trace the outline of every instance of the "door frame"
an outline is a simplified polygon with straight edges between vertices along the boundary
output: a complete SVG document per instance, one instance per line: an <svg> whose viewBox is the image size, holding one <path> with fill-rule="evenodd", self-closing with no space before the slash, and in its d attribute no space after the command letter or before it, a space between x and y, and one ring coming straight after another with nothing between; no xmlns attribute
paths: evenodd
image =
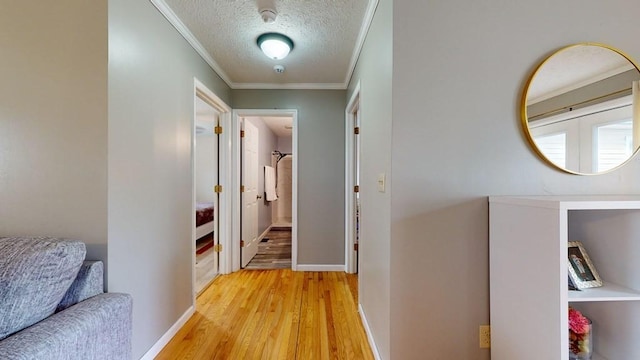
<svg viewBox="0 0 640 360"><path fill-rule="evenodd" d="M234 272L240 270L241 266L240 250L241 230L241 218L240 211L242 207L240 188L241 184L240 168L241 166L241 140L240 136L241 126L240 118L246 117L267 116L292 117L292 152L293 156L292 167L292 270L297 270L298 226L298 117L298 113L297 109L234 109L232 112L231 137L232 148L231 152L232 176L231 180L232 190L232 218L232 236L229 254L231 256L230 263L230 272Z"/></svg>
<svg viewBox="0 0 640 360"><path fill-rule="evenodd" d="M358 273L358 267L357 252L354 248L356 232L355 225L356 218L355 211L354 190L356 174L355 173L355 160L354 162L355 153L354 128L356 124L356 120L354 114L358 109L362 115L361 90L360 82L358 82L346 107L345 112L345 119L346 123L345 130L345 223L345 273ZM362 205L360 208L360 218L362 218Z"/></svg>
<svg viewBox="0 0 640 360"><path fill-rule="evenodd" d="M218 274L226 274L230 272L230 260L229 255L231 232L231 194L227 189L231 189L231 131L223 131L218 140L218 178L223 190L219 195L218 202L218 208L214 210L218 216L218 238L223 250L219 253L218 266ZM196 259L196 250L195 213L196 199L195 156L196 136L195 132L196 120L196 102L199 97L219 112L219 125L224 129L230 129L231 121L231 108L205 85L194 77L193 108L193 115L191 121L191 168L192 186L191 190L192 200L192 234L191 238L192 250L192 283L193 305L195 305L196 297L196 273L195 269Z"/></svg>

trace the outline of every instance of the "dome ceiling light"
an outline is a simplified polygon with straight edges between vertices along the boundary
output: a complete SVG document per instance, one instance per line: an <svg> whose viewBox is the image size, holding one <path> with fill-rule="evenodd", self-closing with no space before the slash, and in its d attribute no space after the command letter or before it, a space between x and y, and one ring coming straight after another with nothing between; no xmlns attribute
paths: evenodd
<svg viewBox="0 0 640 360"><path fill-rule="evenodd" d="M265 55L270 58L276 60L280 60L285 58L294 47L293 41L285 35L278 33L264 33L257 38L257 43Z"/></svg>

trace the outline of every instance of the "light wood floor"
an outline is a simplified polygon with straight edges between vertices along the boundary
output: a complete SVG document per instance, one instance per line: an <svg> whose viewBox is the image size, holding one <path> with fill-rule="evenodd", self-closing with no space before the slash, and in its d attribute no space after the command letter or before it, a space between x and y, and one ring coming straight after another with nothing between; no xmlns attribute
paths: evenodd
<svg viewBox="0 0 640 360"><path fill-rule="evenodd" d="M155 359L223 359L227 360L280 359L292 360L335 359L374 359L357 310L357 276L338 272L296 272L281 269L277 270L244 270L229 275L219 276L214 282L197 300L197 311Z"/></svg>
<svg viewBox="0 0 640 360"><path fill-rule="evenodd" d="M204 290L218 273L216 261L217 255L214 251L213 247L210 247L200 254L196 254L196 263L195 267L196 275L196 293L199 294ZM197 241L197 249L209 242L213 245L213 235L211 234Z"/></svg>

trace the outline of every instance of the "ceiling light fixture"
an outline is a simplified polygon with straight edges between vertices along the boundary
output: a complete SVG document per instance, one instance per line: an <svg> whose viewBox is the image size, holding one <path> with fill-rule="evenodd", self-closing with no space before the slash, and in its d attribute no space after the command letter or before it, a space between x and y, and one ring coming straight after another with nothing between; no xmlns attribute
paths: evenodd
<svg viewBox="0 0 640 360"><path fill-rule="evenodd" d="M277 33L266 33L261 35L257 39L257 43L258 45L266 56L272 59L279 60L285 58L293 48L294 45L292 40L285 35Z"/></svg>

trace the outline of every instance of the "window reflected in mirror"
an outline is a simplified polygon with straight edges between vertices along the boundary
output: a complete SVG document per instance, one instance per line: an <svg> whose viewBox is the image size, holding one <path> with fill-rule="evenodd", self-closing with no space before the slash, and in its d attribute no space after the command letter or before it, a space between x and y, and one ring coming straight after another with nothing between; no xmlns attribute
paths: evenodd
<svg viewBox="0 0 640 360"><path fill-rule="evenodd" d="M640 72L632 60L615 49L600 44L580 44L563 48L542 62L532 75L524 91L522 107L523 125L529 141L541 157L558 169L577 174L596 174L610 171L622 165L632 157L640 145L640 129L638 112L640 107L640 93L639 89Z"/></svg>

